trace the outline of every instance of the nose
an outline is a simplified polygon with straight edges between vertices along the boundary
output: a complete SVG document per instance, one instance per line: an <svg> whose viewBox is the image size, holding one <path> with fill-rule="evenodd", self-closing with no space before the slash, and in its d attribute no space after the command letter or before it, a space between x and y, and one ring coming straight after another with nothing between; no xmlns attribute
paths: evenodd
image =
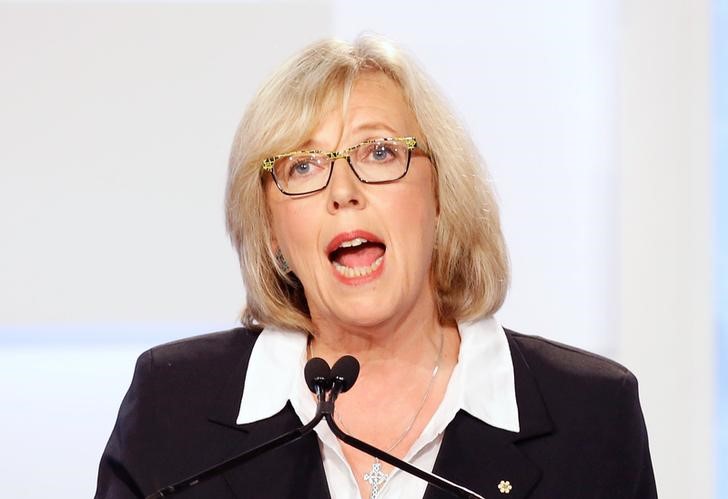
<svg viewBox="0 0 728 499"><path fill-rule="evenodd" d="M334 160L329 185L327 190L328 194L328 200L327 205L329 213L333 214L345 208L349 208L362 209L365 204L362 188L363 184L358 179L345 158L339 158Z"/></svg>

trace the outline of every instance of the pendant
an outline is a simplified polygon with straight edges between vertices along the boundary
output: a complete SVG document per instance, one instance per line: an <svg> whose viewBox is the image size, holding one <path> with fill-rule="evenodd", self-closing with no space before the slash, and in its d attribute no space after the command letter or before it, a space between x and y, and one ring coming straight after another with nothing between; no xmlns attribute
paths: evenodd
<svg viewBox="0 0 728 499"><path fill-rule="evenodd" d="M369 499L379 499L380 495L380 486L384 486L389 476L383 472L381 468L381 464L378 458L376 458L372 465L370 472L364 474L364 479L371 487Z"/></svg>

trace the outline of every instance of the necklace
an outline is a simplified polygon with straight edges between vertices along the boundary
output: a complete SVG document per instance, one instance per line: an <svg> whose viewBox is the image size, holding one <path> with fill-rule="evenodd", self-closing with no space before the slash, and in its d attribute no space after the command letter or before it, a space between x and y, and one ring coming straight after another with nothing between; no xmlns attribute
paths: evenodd
<svg viewBox="0 0 728 499"><path fill-rule="evenodd" d="M441 332L438 352L435 364L426 390L419 405L417 410L403 431L396 440L385 452L389 453L397 447L411 431L417 419L422 412L432 390L434 382L440 367L444 341L444 333ZM370 494L369 499L380 499L382 491L390 475L383 472L380 460L375 458L369 471L364 473L363 478L370 486ZM351 434L344 423L341 417L337 415L337 418L341 426L347 433ZM309 342L309 355L313 356Z"/></svg>

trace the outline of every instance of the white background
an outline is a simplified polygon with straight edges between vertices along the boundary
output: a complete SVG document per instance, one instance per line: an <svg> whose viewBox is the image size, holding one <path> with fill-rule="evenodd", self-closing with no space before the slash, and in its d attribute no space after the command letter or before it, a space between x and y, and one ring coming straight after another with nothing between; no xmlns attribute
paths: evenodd
<svg viewBox="0 0 728 499"><path fill-rule="evenodd" d="M707 2L618 2L603 0L421 3L361 2L202 4L112 4L0 5L0 398L0 468L8 497L88 497L93 494L97 464L138 353L157 343L234 324L244 298L234 255L224 231L222 205L227 157L233 133L246 103L271 70L310 41L329 35L351 40L364 29L388 35L412 51L445 92L485 155L498 191L513 270L512 289L498 319L511 328L567 342L617 358L639 375L661 498L713 497L710 278L709 78ZM37 484L38 468L48 480Z"/></svg>

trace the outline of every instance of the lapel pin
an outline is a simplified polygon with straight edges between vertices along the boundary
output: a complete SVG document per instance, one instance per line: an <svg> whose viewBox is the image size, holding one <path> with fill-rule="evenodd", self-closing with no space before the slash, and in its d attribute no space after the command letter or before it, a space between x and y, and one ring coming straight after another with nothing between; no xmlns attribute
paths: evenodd
<svg viewBox="0 0 728 499"><path fill-rule="evenodd" d="M513 487L509 481L505 481L501 480L498 486L500 493L505 494L509 494Z"/></svg>

